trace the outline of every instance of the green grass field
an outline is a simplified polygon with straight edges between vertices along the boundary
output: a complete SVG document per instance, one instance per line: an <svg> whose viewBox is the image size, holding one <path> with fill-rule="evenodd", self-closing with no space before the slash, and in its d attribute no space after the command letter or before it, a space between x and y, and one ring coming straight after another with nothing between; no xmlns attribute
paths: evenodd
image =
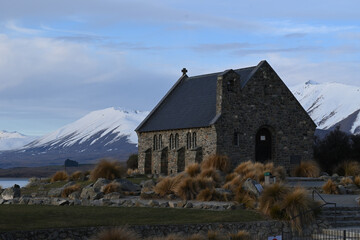
<svg viewBox="0 0 360 240"><path fill-rule="evenodd" d="M50 228L81 227L94 226L104 226L123 225L127 224L131 225L160 224L182 224L224 222L243 222L264 220L262 216L253 211L243 210L221 211L215 211L192 209L146 208L100 207L70 206L47 206L25 205L0 205L0 231L19 230L28 230Z"/></svg>

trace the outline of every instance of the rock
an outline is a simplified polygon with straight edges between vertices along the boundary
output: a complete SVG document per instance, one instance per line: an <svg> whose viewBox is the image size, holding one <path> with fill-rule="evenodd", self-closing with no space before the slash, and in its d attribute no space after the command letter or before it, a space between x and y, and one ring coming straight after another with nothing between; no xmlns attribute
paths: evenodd
<svg viewBox="0 0 360 240"><path fill-rule="evenodd" d="M102 189L100 188L110 183L110 181L106 179L102 178L99 178L93 185L93 187L95 191L96 192L98 192Z"/></svg>
<svg viewBox="0 0 360 240"><path fill-rule="evenodd" d="M141 192L140 197L142 199L155 199L160 197L153 191L148 191L150 192Z"/></svg>
<svg viewBox="0 0 360 240"><path fill-rule="evenodd" d="M12 187L6 188L6 189L2 191L1 195L2 199L6 200L15 199L13 198L18 198L22 195L21 194L20 186L16 184Z"/></svg>
<svg viewBox="0 0 360 240"><path fill-rule="evenodd" d="M68 198L72 200L77 199L78 199L80 198L80 194L82 194L78 191L74 191L76 192L72 192L72 193L68 195Z"/></svg>
<svg viewBox="0 0 360 240"><path fill-rule="evenodd" d="M106 199L110 200L111 198L111 200L116 199L118 199L122 197L120 193L116 192L112 192L112 193L105 194L103 198Z"/></svg>
<svg viewBox="0 0 360 240"><path fill-rule="evenodd" d="M342 194L346 194L346 189L343 185L339 185L337 186L339 193L339 194L344 195Z"/></svg>
<svg viewBox="0 0 360 240"><path fill-rule="evenodd" d="M187 202L184 207L185 208L193 208L193 204L191 202Z"/></svg>
<svg viewBox="0 0 360 240"><path fill-rule="evenodd" d="M67 200L60 200L57 204L60 206L69 205L69 201Z"/></svg>
<svg viewBox="0 0 360 240"><path fill-rule="evenodd" d="M170 208L176 208L177 207L177 203L172 201L171 201L169 202L168 203Z"/></svg>
<svg viewBox="0 0 360 240"><path fill-rule="evenodd" d="M256 181L252 179L248 178L244 183L243 186L244 190L248 191L255 195L257 197L259 197L261 194L263 190L263 187Z"/></svg>
<svg viewBox="0 0 360 240"><path fill-rule="evenodd" d="M50 197L61 197L61 194L63 190L63 188L54 188L50 189L47 195Z"/></svg>
<svg viewBox="0 0 360 240"><path fill-rule="evenodd" d="M113 182L119 183L121 186L121 190L123 191L134 192L141 191L141 187L137 184L133 184L131 181L124 179L115 179Z"/></svg>
<svg viewBox="0 0 360 240"><path fill-rule="evenodd" d="M20 196L19 203L20 204L24 204L24 205L28 204L29 200L30 202L30 197L26 196L22 196L21 198Z"/></svg>
<svg viewBox="0 0 360 240"><path fill-rule="evenodd" d="M73 201L73 205L81 205L82 203L82 201L78 199L74 199Z"/></svg>
<svg viewBox="0 0 360 240"><path fill-rule="evenodd" d="M7 201L3 199L0 199L0 205L4 203L5 202Z"/></svg>
<svg viewBox="0 0 360 240"><path fill-rule="evenodd" d="M159 205L160 207L165 208L169 207L169 203L168 202L164 202Z"/></svg>
<svg viewBox="0 0 360 240"><path fill-rule="evenodd" d="M85 199L86 199L90 200L95 199L96 195L97 197L97 193L94 189L92 185L93 184L91 184L87 186L82 189L80 196L80 198Z"/></svg>
<svg viewBox="0 0 360 240"><path fill-rule="evenodd" d="M166 196L167 199L172 200L176 199L176 195L174 194L170 194Z"/></svg>
<svg viewBox="0 0 360 240"><path fill-rule="evenodd" d="M183 201L181 201L177 203L177 205L179 208L183 208L187 203L187 201L185 200Z"/></svg>
<svg viewBox="0 0 360 240"><path fill-rule="evenodd" d="M159 206L159 202L155 200L150 200L148 203L149 206L154 207L155 207Z"/></svg>
<svg viewBox="0 0 360 240"><path fill-rule="evenodd" d="M318 175L323 176L331 176L326 172L320 172L320 174Z"/></svg>
<svg viewBox="0 0 360 240"><path fill-rule="evenodd" d="M146 180L148 181L143 182L141 191L152 191L154 186L156 185L156 182L152 179L150 180Z"/></svg>

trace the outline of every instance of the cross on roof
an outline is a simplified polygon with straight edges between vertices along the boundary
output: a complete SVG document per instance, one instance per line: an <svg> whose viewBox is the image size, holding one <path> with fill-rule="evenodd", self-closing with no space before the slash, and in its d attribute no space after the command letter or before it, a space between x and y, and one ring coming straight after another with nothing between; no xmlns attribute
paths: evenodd
<svg viewBox="0 0 360 240"><path fill-rule="evenodd" d="M184 68L181 70L183 74L184 76L187 72L187 70L188 69Z"/></svg>

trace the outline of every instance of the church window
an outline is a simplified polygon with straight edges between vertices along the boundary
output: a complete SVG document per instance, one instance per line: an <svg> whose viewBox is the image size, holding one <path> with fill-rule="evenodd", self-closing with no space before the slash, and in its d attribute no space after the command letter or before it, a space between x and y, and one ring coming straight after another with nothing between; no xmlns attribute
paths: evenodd
<svg viewBox="0 0 360 240"><path fill-rule="evenodd" d="M235 84L236 78L232 79L227 82L227 90L230 91L234 91Z"/></svg>
<svg viewBox="0 0 360 240"><path fill-rule="evenodd" d="M174 138L173 134L171 134L169 140L169 147L170 149L174 149Z"/></svg>
<svg viewBox="0 0 360 240"><path fill-rule="evenodd" d="M162 149L162 136L160 133L159 138L159 144L158 149Z"/></svg>
<svg viewBox="0 0 360 240"><path fill-rule="evenodd" d="M190 149L191 147L191 134L189 131L187 134L187 149Z"/></svg>
<svg viewBox="0 0 360 240"><path fill-rule="evenodd" d="M192 145L193 148L196 148L197 146L197 137L196 132L193 132Z"/></svg>
<svg viewBox="0 0 360 240"><path fill-rule="evenodd" d="M177 132L175 135L175 147L176 149L179 148L179 135Z"/></svg>
<svg viewBox="0 0 360 240"><path fill-rule="evenodd" d="M153 150L157 150L158 143L157 139L157 135L154 135L153 142Z"/></svg>

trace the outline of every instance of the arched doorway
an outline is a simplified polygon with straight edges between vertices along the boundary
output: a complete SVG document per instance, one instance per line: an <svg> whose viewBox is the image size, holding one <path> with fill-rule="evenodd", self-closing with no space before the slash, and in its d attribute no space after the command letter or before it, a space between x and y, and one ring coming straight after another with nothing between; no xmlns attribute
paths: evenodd
<svg viewBox="0 0 360 240"><path fill-rule="evenodd" d="M151 174L152 172L151 166L152 164L152 154L151 149L148 149L145 153L145 167L144 165L145 174Z"/></svg>
<svg viewBox="0 0 360 240"><path fill-rule="evenodd" d="M177 171L178 173L184 171L185 169L185 150L183 146L182 148L178 150L177 155Z"/></svg>
<svg viewBox="0 0 360 240"><path fill-rule="evenodd" d="M255 158L257 162L264 162L272 159L272 135L269 129L264 127L260 128L256 134Z"/></svg>

